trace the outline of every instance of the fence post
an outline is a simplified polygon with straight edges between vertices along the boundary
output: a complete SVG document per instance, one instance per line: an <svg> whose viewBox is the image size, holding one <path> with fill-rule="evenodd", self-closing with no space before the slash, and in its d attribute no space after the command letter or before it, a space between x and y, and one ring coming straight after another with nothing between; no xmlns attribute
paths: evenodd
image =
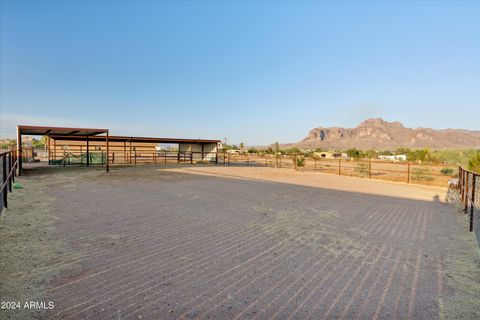
<svg viewBox="0 0 480 320"><path fill-rule="evenodd" d="M370 159L369 164L369 179L371 179L371 170L372 162Z"/></svg>
<svg viewBox="0 0 480 320"><path fill-rule="evenodd" d="M476 174L472 174L472 193L470 207L470 220L469 231L472 232L473 230L473 218L475 201L475 197L476 181Z"/></svg>
<svg viewBox="0 0 480 320"><path fill-rule="evenodd" d="M112 164L114 164L115 158L115 153L112 153Z"/></svg>
<svg viewBox="0 0 480 320"><path fill-rule="evenodd" d="M407 163L407 183L410 183L410 163Z"/></svg>
<svg viewBox="0 0 480 320"><path fill-rule="evenodd" d="M13 168L14 166L13 172L12 181L15 182L15 179L17 172L16 173L17 163L16 150L14 150L13 153Z"/></svg>
<svg viewBox="0 0 480 320"><path fill-rule="evenodd" d="M464 196L464 172L462 168L461 169L461 177L459 181L460 183L460 187L461 189L460 188L461 198L462 202L463 202Z"/></svg>
<svg viewBox="0 0 480 320"><path fill-rule="evenodd" d="M314 157L314 169L316 172L317 168L317 159L318 158Z"/></svg>
<svg viewBox="0 0 480 320"><path fill-rule="evenodd" d="M12 192L13 192L12 187L12 175L13 177L12 170L12 166L13 168L12 161L12 152L8 153L8 170L9 178L8 176L9 184L9 191Z"/></svg>
<svg viewBox="0 0 480 320"><path fill-rule="evenodd" d="M193 164L193 152L191 152L190 155L190 163ZM203 156L203 151L202 154L202 162L203 160L204 157Z"/></svg>
<svg viewBox="0 0 480 320"><path fill-rule="evenodd" d="M166 166L167 162L167 153L165 150L164 155L164 163Z"/></svg>
<svg viewBox="0 0 480 320"><path fill-rule="evenodd" d="M458 166L458 187L460 191L460 198L463 199L462 180L463 179L462 172L462 167L460 166Z"/></svg>
<svg viewBox="0 0 480 320"><path fill-rule="evenodd" d="M338 175L341 175L341 158L339 159L338 170Z"/></svg>
<svg viewBox="0 0 480 320"><path fill-rule="evenodd" d="M6 157L7 156L3 155L2 160L2 167L3 171L2 178L2 186L5 182L7 177L6 166ZM7 208L8 207L7 198L7 194L6 189L5 187L2 191L3 199L3 207Z"/></svg>
<svg viewBox="0 0 480 320"><path fill-rule="evenodd" d="M294 154L293 160L294 162L294 167L296 171L297 169L297 154Z"/></svg>
<svg viewBox="0 0 480 320"><path fill-rule="evenodd" d="M247 152L247 166L250 166L249 159L249 155Z"/></svg>
<svg viewBox="0 0 480 320"><path fill-rule="evenodd" d="M468 198L469 186L468 184L469 176L468 172L466 172L465 177L465 187L464 211L466 215L468 211L467 209L468 205Z"/></svg>

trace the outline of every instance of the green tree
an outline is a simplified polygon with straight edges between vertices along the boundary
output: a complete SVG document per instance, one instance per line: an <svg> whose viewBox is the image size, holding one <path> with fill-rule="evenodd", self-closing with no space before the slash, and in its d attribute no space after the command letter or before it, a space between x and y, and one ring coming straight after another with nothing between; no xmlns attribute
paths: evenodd
<svg viewBox="0 0 480 320"><path fill-rule="evenodd" d="M478 150L473 154L472 154L468 161L468 169L475 172L480 173L480 150Z"/></svg>
<svg viewBox="0 0 480 320"><path fill-rule="evenodd" d="M364 158L375 158L377 156L377 152L375 150L371 149L369 150L364 151Z"/></svg>
<svg viewBox="0 0 480 320"><path fill-rule="evenodd" d="M37 139L33 139L32 142L32 147L39 149L43 148L45 147L46 139L46 135L39 140Z"/></svg>
<svg viewBox="0 0 480 320"><path fill-rule="evenodd" d="M351 158L358 159L362 157L362 151L355 149L357 148L352 148L347 150L346 149L347 156Z"/></svg>

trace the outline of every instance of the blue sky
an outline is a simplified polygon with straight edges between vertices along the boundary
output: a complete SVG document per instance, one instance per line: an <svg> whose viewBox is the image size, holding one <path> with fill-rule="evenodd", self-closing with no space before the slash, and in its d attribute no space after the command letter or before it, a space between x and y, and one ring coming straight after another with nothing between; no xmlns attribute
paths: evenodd
<svg viewBox="0 0 480 320"><path fill-rule="evenodd" d="M480 2L217 2L93 1L87 2L1 1L0 19L0 137L14 136L16 123L110 128L112 134L201 138L228 138L229 142L251 145L299 141L312 128L320 126L338 126L353 127L366 118L377 117L415 127L480 129Z"/></svg>

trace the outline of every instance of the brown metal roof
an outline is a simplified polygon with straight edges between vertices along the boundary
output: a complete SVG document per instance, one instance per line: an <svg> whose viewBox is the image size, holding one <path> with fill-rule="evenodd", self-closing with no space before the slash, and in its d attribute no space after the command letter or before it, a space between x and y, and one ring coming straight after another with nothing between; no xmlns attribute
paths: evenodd
<svg viewBox="0 0 480 320"><path fill-rule="evenodd" d="M166 138L144 137L115 136L109 136L109 141L114 142L128 142L155 143L217 143L221 140L203 139L194 139L172 138ZM50 135L49 138L56 140L65 140L74 141L72 140L81 141L86 140L86 136L80 137L82 136L60 135ZM105 137L99 136L88 136L89 141L105 141Z"/></svg>
<svg viewBox="0 0 480 320"><path fill-rule="evenodd" d="M46 135L50 136L54 135L58 135L74 137L83 136L94 136L100 134L107 133L108 129L83 128L59 127L36 126L18 125L17 127L20 134L25 135Z"/></svg>

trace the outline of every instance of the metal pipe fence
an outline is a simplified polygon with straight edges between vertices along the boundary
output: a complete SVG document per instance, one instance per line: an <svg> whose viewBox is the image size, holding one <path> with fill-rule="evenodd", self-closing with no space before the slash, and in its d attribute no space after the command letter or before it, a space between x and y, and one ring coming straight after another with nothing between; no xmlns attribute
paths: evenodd
<svg viewBox="0 0 480 320"><path fill-rule="evenodd" d="M306 157L298 155L250 154L235 154L223 152L167 151L169 150L156 151L140 148L134 148L128 152L120 150L111 150L108 155L108 163L113 164L129 164L133 165L146 163L163 164L212 163L230 166L259 166L279 168L288 168L305 171L313 171L332 174L365 178L428 185L447 186L449 181L456 174L457 170L454 166L429 165L406 162L394 162L371 160L334 159L311 157ZM49 164L66 165L80 165L105 164L107 159L106 153L102 150L90 151L87 162L85 149L82 150L71 150L53 153L49 157ZM303 162L298 166L300 158Z"/></svg>
<svg viewBox="0 0 480 320"><path fill-rule="evenodd" d="M122 152L108 152L108 164L131 164L133 165L145 163L165 164L184 163L219 163L218 154L215 152L165 151L152 152L151 150L132 150L132 152L126 154ZM103 151L99 151L81 152L64 151L63 153L57 153L49 156L48 164L53 165L67 166L72 165L104 165L107 161L107 153Z"/></svg>
<svg viewBox="0 0 480 320"><path fill-rule="evenodd" d="M406 162L395 162L371 160L334 159L311 157L306 157L298 155L246 154L223 154L219 153L219 157L224 159L225 164L233 166L234 165L259 166L279 168L290 168L303 171L313 171L332 174L372 179L376 179L417 184L443 186L448 186L448 182L457 174L457 170L455 166L441 165L431 165Z"/></svg>
<svg viewBox="0 0 480 320"><path fill-rule="evenodd" d="M478 199L480 195L480 174L472 171L467 170L459 166L459 190L463 208L464 213L469 215L469 232L475 232L477 242L480 247L480 200Z"/></svg>
<svg viewBox="0 0 480 320"><path fill-rule="evenodd" d="M12 150L10 151L5 151L0 153L1 171L1 179L0 194L1 198L0 203L0 214L2 213L3 209L8 207L8 193L13 193L13 185L15 182L15 178L17 173L18 163L17 150Z"/></svg>

